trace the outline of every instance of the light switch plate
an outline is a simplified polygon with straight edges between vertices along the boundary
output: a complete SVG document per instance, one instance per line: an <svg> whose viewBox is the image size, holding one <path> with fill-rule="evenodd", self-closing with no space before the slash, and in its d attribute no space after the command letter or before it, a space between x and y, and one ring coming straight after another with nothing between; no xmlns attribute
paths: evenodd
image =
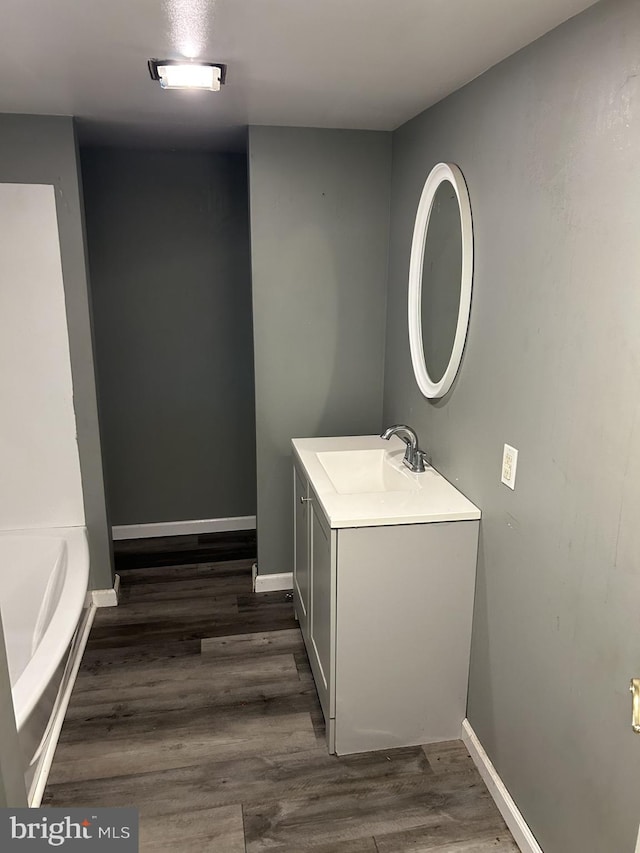
<svg viewBox="0 0 640 853"><path fill-rule="evenodd" d="M518 450L505 443L503 454L501 480L502 483L513 490L515 487L516 472L518 455Z"/></svg>

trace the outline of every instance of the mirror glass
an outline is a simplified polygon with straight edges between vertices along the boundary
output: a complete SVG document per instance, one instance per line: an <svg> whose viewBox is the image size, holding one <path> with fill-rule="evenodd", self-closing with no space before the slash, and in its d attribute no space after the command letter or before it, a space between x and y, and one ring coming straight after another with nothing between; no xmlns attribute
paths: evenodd
<svg viewBox="0 0 640 853"><path fill-rule="evenodd" d="M432 400L444 396L451 387L460 365L468 328L473 270L473 242L471 212L466 184L458 167L452 164L441 163L433 168L426 181L420 198L414 227L409 270L408 316L411 357L416 380L423 394Z"/></svg>
<svg viewBox="0 0 640 853"><path fill-rule="evenodd" d="M429 219L423 259L422 279L421 322L424 357L430 377L435 384L441 380L449 363L455 339L460 301L460 286L462 267L462 238L459 208L454 186L446 179L439 186L435 194Z"/></svg>

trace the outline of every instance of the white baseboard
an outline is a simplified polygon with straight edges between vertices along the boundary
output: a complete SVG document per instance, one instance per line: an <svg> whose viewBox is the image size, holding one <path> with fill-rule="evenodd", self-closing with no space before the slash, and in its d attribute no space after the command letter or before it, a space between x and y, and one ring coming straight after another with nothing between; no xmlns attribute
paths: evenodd
<svg viewBox="0 0 640 853"><path fill-rule="evenodd" d="M291 571L287 573L269 574L261 575L257 573L254 577L254 592L258 593L282 590L289 590L293 588L293 576Z"/></svg>
<svg viewBox="0 0 640 853"><path fill-rule="evenodd" d="M28 801L31 808L36 808L40 807L68 706L96 611L96 606L90 605L85 610L74 639L56 701L48 734L42 745L42 750L35 774L30 788Z"/></svg>
<svg viewBox="0 0 640 853"><path fill-rule="evenodd" d="M112 527L112 540L132 539L222 532L256 529L256 516L237 517L179 521L124 525L117 525Z"/></svg>
<svg viewBox="0 0 640 853"><path fill-rule="evenodd" d="M114 587L106 589L93 590L91 594L93 605L98 608L116 606L117 606L119 601L120 575L116 574L114 580Z"/></svg>
<svg viewBox="0 0 640 853"><path fill-rule="evenodd" d="M462 725L462 738L489 791L522 853L543 853L528 825L481 744L469 722L466 718Z"/></svg>

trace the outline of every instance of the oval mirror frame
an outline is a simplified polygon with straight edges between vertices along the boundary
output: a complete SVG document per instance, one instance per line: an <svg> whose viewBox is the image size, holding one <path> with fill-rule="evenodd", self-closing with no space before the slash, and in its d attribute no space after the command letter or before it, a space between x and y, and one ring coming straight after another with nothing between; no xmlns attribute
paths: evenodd
<svg viewBox="0 0 640 853"><path fill-rule="evenodd" d="M470 202L465 180L459 168L454 164L438 163L431 171L427 178L420 199L416 215L410 257L408 299L408 323L411 358L416 381L421 391L427 398L436 399L443 397L450 389L460 366L468 329L473 275L473 232ZM422 279L424 254L429 222L437 189L445 181L450 182L455 190L460 216L462 248L462 267L460 285L460 297L456 329L449 362L440 380L435 382L430 378L424 355L422 324Z"/></svg>

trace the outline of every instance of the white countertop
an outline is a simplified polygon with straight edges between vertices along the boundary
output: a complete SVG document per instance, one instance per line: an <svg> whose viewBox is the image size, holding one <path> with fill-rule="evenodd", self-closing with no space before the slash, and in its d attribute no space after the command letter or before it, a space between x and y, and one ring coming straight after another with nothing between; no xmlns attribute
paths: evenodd
<svg viewBox="0 0 640 853"><path fill-rule="evenodd" d="M292 439L294 457L309 479L331 527L338 528L409 524L481 519L481 511L434 469L430 468L419 474L410 472L402 463L405 450L405 443L395 435L388 442L377 436L347 436L336 437ZM402 476L411 480L407 485L410 490L393 490L369 492L338 493L318 455L331 451L382 450L387 452L387 462Z"/></svg>

